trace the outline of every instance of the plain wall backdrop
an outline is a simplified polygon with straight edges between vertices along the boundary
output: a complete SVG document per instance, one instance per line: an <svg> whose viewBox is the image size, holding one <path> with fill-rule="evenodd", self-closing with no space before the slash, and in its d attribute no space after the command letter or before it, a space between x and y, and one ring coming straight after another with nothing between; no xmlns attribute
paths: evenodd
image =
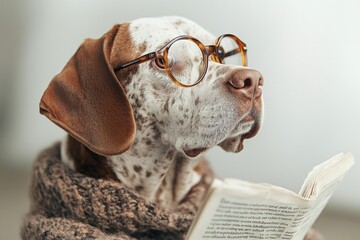
<svg viewBox="0 0 360 240"><path fill-rule="evenodd" d="M38 112L38 102L50 79L60 71L85 38L98 38L115 24L142 17L170 15L179 15L192 19L216 35L224 33L234 33L247 43L249 66L260 71L264 76L265 121L261 132L254 138L245 142L245 149L239 154L226 153L219 148L212 149L206 154L219 177L235 177L257 182L267 182L298 191L309 170L315 165L342 151L351 151L360 162L360 76L359 72L360 64L360 3L355 0L337 1L333 0L303 1L278 0L270 1L241 1L237 0L217 1L173 1L155 0L151 1L81 0L64 0L60 1L46 0L25 1L2 0L0 10L1 29L0 134L2 156L10 164L29 167L38 152L66 134ZM345 178L331 201L331 205L360 212L360 166L358 162Z"/></svg>

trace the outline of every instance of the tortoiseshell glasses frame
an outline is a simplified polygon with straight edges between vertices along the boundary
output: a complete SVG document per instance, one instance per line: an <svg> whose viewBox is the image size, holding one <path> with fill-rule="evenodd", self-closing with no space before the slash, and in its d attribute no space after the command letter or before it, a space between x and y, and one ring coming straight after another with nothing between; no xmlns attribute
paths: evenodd
<svg viewBox="0 0 360 240"><path fill-rule="evenodd" d="M191 87L196 85L200 83L203 79L207 71L209 57L211 57L211 60L220 63L224 63L224 59L234 55L240 53L241 55L242 66L247 66L247 51L246 44L234 35L230 34L224 34L217 38L214 45L205 45L197 39L191 36L186 35L182 35L175 38L168 42L165 46L158 50L141 56L131 61L121 64L114 68L115 73L116 72L124 68L134 65L146 62L152 60L160 61L169 77L176 85L184 87ZM191 41L197 45L201 51L203 56L202 67L203 71L200 75L198 80L192 84L185 84L178 81L173 75L171 71L171 63L168 59L169 55L169 50L172 45L179 40L187 40ZM236 43L238 47L228 52L224 52L224 48L221 45L222 40L226 38L230 38Z"/></svg>

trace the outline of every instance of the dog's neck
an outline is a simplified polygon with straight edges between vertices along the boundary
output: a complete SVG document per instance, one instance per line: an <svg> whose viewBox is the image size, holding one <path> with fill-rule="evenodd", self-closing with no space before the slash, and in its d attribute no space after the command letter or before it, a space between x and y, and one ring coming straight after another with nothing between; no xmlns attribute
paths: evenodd
<svg viewBox="0 0 360 240"><path fill-rule="evenodd" d="M193 159L188 158L181 153L176 151L172 146L160 144L162 142L148 139L141 139L141 137L136 139L134 145L126 152L118 156L109 157L113 164L115 173L120 180L128 187L139 193L145 198L158 203L164 206L170 207L177 204L184 196L197 180L196 175L193 170L197 161Z"/></svg>
<svg viewBox="0 0 360 240"><path fill-rule="evenodd" d="M161 142L158 133L150 126L138 132L134 142L130 149L120 155L106 157L98 155L90 150L69 135L62 147L62 159L70 164L78 171L91 176L99 178L105 178L119 180L130 189L138 193L146 199L170 208L176 206L182 199L194 184L198 183L199 177L193 170L198 161L187 157L184 154L177 151L172 147Z"/></svg>

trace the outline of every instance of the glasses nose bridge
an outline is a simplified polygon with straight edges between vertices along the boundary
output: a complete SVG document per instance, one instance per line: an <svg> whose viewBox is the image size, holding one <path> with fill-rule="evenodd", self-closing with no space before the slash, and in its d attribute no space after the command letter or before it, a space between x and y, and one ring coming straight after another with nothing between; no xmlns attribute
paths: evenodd
<svg viewBox="0 0 360 240"><path fill-rule="evenodd" d="M219 53L220 50L218 45L209 45L205 46L205 48L208 61L210 59L215 62L220 63L222 62L223 56L220 56Z"/></svg>

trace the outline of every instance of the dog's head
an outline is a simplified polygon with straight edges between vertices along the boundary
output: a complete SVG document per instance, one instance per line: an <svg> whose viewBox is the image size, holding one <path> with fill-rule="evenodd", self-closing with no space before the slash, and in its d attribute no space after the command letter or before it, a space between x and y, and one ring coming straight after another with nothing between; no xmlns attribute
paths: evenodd
<svg viewBox="0 0 360 240"><path fill-rule="evenodd" d="M242 148L242 140L254 136L259 129L262 119L262 100L261 87L263 80L260 73L244 66L223 64L213 60L212 55L208 55L208 64L206 74L197 85L190 87L183 87L171 80L168 70L159 66L159 59L154 58L139 64L126 64L143 55L162 49L173 39L181 35L188 35L197 39L205 45L213 45L216 38L198 25L186 19L175 17L163 17L165 18L141 19L128 23L114 26L111 30L98 40L86 40L68 63L62 72L52 80L40 103L41 112L93 151L102 155L115 155L126 151L134 141L135 132L150 126L157 134L152 138L158 138L162 143L173 146L179 151L191 157L196 156L203 151L217 145L228 151L239 152ZM168 57L171 61L168 65L174 78L185 76L198 78L197 73L205 68L195 49L182 47L175 50ZM118 71L114 71L118 66L122 66Z"/></svg>

